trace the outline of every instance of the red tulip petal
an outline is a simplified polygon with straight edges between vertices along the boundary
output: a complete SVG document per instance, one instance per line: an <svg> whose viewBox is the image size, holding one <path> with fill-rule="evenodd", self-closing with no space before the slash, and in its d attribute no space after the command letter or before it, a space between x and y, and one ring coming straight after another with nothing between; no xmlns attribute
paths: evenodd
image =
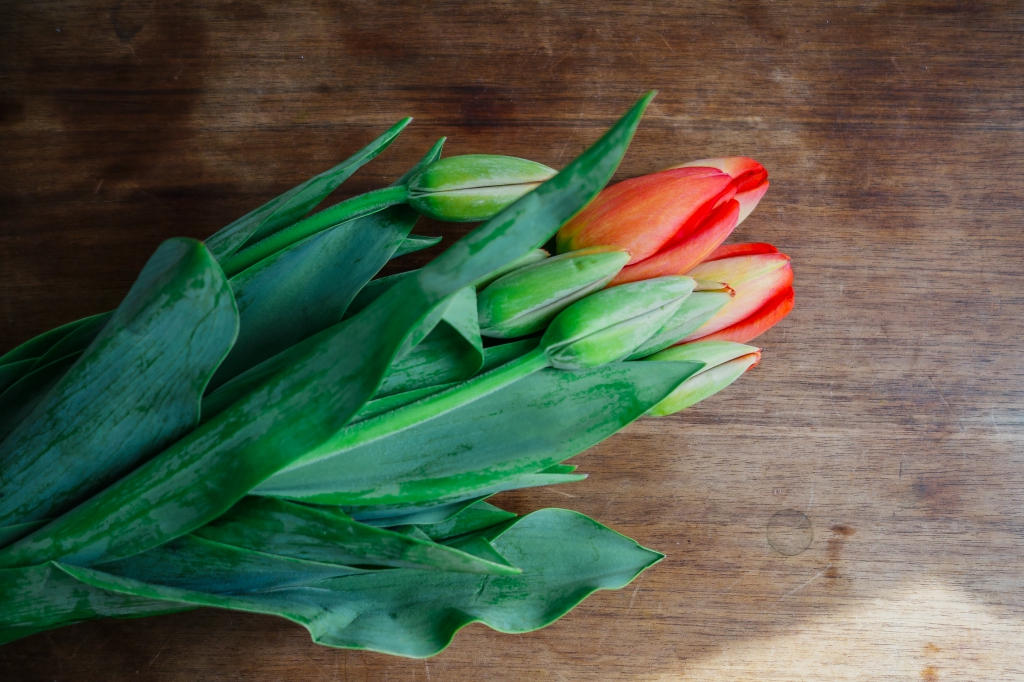
<svg viewBox="0 0 1024 682"><path fill-rule="evenodd" d="M727 282L737 294L709 321L682 341L691 341L740 323L756 312L779 293L792 285L793 273L785 254L765 254L727 259L702 264L689 273L694 278ZM697 272L712 266L718 266L720 271L708 273Z"/></svg>
<svg viewBox="0 0 1024 682"><path fill-rule="evenodd" d="M693 168L700 167L715 168L728 174L733 180L733 187L736 191L736 199L741 203L741 208L738 223L742 223L750 214L767 191L769 185L767 171L759 162L747 157L721 157L723 158L703 159L686 163L678 168Z"/></svg>
<svg viewBox="0 0 1024 682"><path fill-rule="evenodd" d="M766 179L763 183L749 190L743 191L737 191L735 198L741 205L738 223L743 222L752 212L769 188L769 184Z"/></svg>
<svg viewBox="0 0 1024 682"><path fill-rule="evenodd" d="M703 159L689 162L678 167L681 168L706 167L715 168L728 174L734 181L734 186L739 194L754 189L767 182L768 175L767 171L760 163L748 157L720 157L722 158Z"/></svg>
<svg viewBox="0 0 1024 682"><path fill-rule="evenodd" d="M676 168L707 167L715 168L730 175L734 179L746 176L751 176L762 173L766 176L767 172L761 164L752 158L739 156L725 157L702 159L688 162Z"/></svg>
<svg viewBox="0 0 1024 682"><path fill-rule="evenodd" d="M684 168L669 170L620 182L605 189L585 208L559 231L557 241L559 253L595 245L609 245L630 250L634 263L653 256L683 228L691 225L712 210L725 192L731 192L731 178L719 170L710 168Z"/></svg>
<svg viewBox="0 0 1024 682"><path fill-rule="evenodd" d="M706 260L685 273L695 279L722 282L734 287L738 286L767 274L781 269L788 265L789 257L784 254L775 252L749 254L711 260Z"/></svg>
<svg viewBox="0 0 1024 682"><path fill-rule="evenodd" d="M705 258L703 262L709 262L734 257L742 256L775 253L779 251L769 243L738 243L736 244L724 244L718 247Z"/></svg>
<svg viewBox="0 0 1024 682"><path fill-rule="evenodd" d="M673 240L663 250L651 257L635 264L626 266L612 281L609 286L669 275L683 275L699 264L729 236L736 226L740 208L739 203L733 199L715 210L698 230L682 240Z"/></svg>
<svg viewBox="0 0 1024 682"><path fill-rule="evenodd" d="M703 337L701 341L730 341L740 343L747 343L769 329L789 314L794 305L795 294L793 287L788 287L767 302L751 316L736 324Z"/></svg>

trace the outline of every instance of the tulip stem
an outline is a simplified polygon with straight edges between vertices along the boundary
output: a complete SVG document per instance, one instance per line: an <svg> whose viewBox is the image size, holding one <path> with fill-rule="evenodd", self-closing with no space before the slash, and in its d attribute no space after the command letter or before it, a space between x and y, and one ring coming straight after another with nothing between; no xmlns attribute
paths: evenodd
<svg viewBox="0 0 1024 682"><path fill-rule="evenodd" d="M310 236L341 223L371 214L395 205L405 203L407 199L407 189L405 185L398 185L369 192L346 200L306 218L280 231L225 259L220 265L227 277L232 277L262 260Z"/></svg>
<svg viewBox="0 0 1024 682"><path fill-rule="evenodd" d="M529 353L447 390L432 395L372 418L344 427L327 441L280 472L284 473L336 455L343 451L372 442L446 413L487 396L533 373L549 367L549 361L544 348L537 348ZM273 487L273 477L252 492L258 495L265 486L270 491Z"/></svg>

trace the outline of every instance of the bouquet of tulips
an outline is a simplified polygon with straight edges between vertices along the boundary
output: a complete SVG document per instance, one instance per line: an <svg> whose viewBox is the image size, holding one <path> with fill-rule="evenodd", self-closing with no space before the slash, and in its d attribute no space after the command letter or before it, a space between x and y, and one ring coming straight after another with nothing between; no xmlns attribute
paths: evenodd
<svg viewBox="0 0 1024 682"><path fill-rule="evenodd" d="M550 508L519 517L486 502L495 492L580 480L567 460L644 415L671 415L724 388L759 361L760 350L744 344L789 312L793 298L789 260L767 244L720 245L768 189L765 169L747 158L705 160L603 188L618 166L652 92L561 173L524 159L478 155L440 159L442 140L397 183L307 216L333 189L388 146L409 120L405 120L344 162L245 215L204 242L171 238L158 248L117 310L55 328L0 357L0 642L89 619L159 614L206 606L279 615L304 625L317 643L418 657L439 653L462 626L478 620L502 632L524 632L550 624L595 590L621 588L662 556L576 512ZM486 221L422 269L373 279L388 260L438 242L411 233L420 213L445 220ZM539 250L557 233L557 256Z"/></svg>

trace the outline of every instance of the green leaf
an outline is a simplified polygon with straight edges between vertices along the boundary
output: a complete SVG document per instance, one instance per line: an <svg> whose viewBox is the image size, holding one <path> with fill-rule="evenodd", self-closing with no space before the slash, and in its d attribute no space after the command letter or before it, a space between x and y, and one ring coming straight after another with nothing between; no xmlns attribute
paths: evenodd
<svg viewBox="0 0 1024 682"><path fill-rule="evenodd" d="M370 216L388 208L403 205L406 199L406 188L402 186L392 186L375 190L353 197L291 225L241 250L222 261L223 270L230 278L270 257L324 231L357 219Z"/></svg>
<svg viewBox="0 0 1024 682"><path fill-rule="evenodd" d="M214 257L221 260L233 254L243 246L266 237L300 219L357 170L388 147L391 143L412 119L404 118L381 136L340 164L286 192L227 226L209 238L206 243Z"/></svg>
<svg viewBox="0 0 1024 682"><path fill-rule="evenodd" d="M0 528L0 547L9 544L20 538L25 536L46 524L49 520L42 520L18 524L10 525Z"/></svg>
<svg viewBox="0 0 1024 682"><path fill-rule="evenodd" d="M80 357L80 352L53 361L31 371L6 389L0 396L0 441L4 440L35 408L55 385L61 377Z"/></svg>
<svg viewBox="0 0 1024 682"><path fill-rule="evenodd" d="M311 183L315 184L318 179L328 179L330 183L340 184L357 169L389 145L401 130L412 119L404 119L393 128L348 160L336 167L279 197L239 220L210 238L206 245L221 256L225 256L219 250L224 240L229 238L226 231L235 226L243 231L247 229L243 223L250 226L270 215L291 197L296 200L302 200L294 195ZM113 313L107 312L98 315L77 320L39 335L0 357L0 367L22 360L40 358L57 343L82 326L90 326L95 336ZM396 251L393 258L435 245L441 239L412 235L403 241ZM394 184L401 184L421 168L437 160L440 156L444 141L443 137L432 148L423 159ZM16 373L10 371L0 374L0 391L18 379L3 383ZM275 219L284 217L289 211L283 209ZM86 337L82 351L93 339ZM94 325L100 319L102 324ZM316 185L321 189L327 186ZM372 155L367 157L368 149ZM311 186L306 189L316 189Z"/></svg>
<svg viewBox="0 0 1024 682"><path fill-rule="evenodd" d="M230 279L240 313L240 337L210 383L213 390L235 376L301 341L341 321L352 299L408 239L409 233L420 216L411 208L398 206L324 230L262 260ZM441 152L436 144L403 178L407 177L433 162Z"/></svg>
<svg viewBox="0 0 1024 682"><path fill-rule="evenodd" d="M356 568L301 560L255 552L210 541L187 534L147 552L101 566L104 571L165 586L225 594L242 593L308 584L322 580L363 572ZM0 643L42 630L100 617L124 617L174 612L192 609L193 605L145 599L99 589L72 578L56 564L50 563L18 569L0 570L0 601L5 607L0 613Z"/></svg>
<svg viewBox="0 0 1024 682"><path fill-rule="evenodd" d="M78 622L104 617L132 617L170 613L194 609L195 605L158 599L140 598L122 592L105 590L80 581L50 562L24 568L0 570L0 601L4 606L0 611L0 645L35 633Z"/></svg>
<svg viewBox="0 0 1024 682"><path fill-rule="evenodd" d="M35 369L59 359L84 352L108 323L115 311L105 313L86 318L74 329L37 359Z"/></svg>
<svg viewBox="0 0 1024 682"><path fill-rule="evenodd" d="M356 568L273 555L207 540L190 533L139 555L98 566L101 570L124 577L165 586L222 594L244 593L313 583L319 580L364 572ZM102 616L130 616L172 612L194 608L189 605L147 600L101 590L85 583L72 582L67 574L54 568L54 563L20 569L0 570L0 602L6 606L0 617L0 644L40 630ZM516 516L481 502L460 514L457 522L424 527L440 539L492 527ZM458 556L465 553L435 545L436 551ZM387 538L396 534L376 531ZM498 555L499 565L506 565L505 560Z"/></svg>
<svg viewBox="0 0 1024 682"><path fill-rule="evenodd" d="M395 252L392 258L396 258L434 246L442 241L442 237L430 237L418 235L408 235L406 238Z"/></svg>
<svg viewBox="0 0 1024 682"><path fill-rule="evenodd" d="M286 227L263 239L253 242L232 256L221 261L226 274L233 276L269 257L309 237L343 223L376 213L389 207L407 203L407 190L404 184L405 180L440 154L443 138L428 153L427 158L390 187L378 189L350 198Z"/></svg>
<svg viewBox="0 0 1024 682"><path fill-rule="evenodd" d="M199 400L206 382L233 342L237 329L237 316L228 284L215 261L199 241L172 238L160 246L117 311L83 355L17 428L0 445L0 459L5 463L0 476L0 525L7 526L40 520L60 514L113 481L154 453L196 426Z"/></svg>
<svg viewBox="0 0 1024 682"><path fill-rule="evenodd" d="M339 322L352 299L392 256L418 219L418 213L407 207L394 207L364 218L345 223L317 234L269 257L230 279L239 308L240 330L238 341L215 375L210 387L216 388L237 375L299 342Z"/></svg>
<svg viewBox="0 0 1024 682"><path fill-rule="evenodd" d="M0 357L0 366L19 361L39 358L57 343L80 326L90 323L97 316L93 316L74 321L41 334L22 344ZM100 315L108 315L107 312Z"/></svg>
<svg viewBox="0 0 1024 682"><path fill-rule="evenodd" d="M142 581L166 586L220 594L241 594L307 584L329 578L351 575L364 572L360 569L333 562L323 562L226 544L194 534L188 534L140 554L96 566L99 570Z"/></svg>
<svg viewBox="0 0 1024 682"><path fill-rule="evenodd" d="M11 385L15 383L26 374L30 371L37 358L28 358L21 360L15 360L6 364L0 365L0 395Z"/></svg>
<svg viewBox="0 0 1024 682"><path fill-rule="evenodd" d="M346 311L346 317L354 316L366 308L397 283L401 281L414 279L417 275L418 270L413 270L372 280L366 284L354 298Z"/></svg>
<svg viewBox="0 0 1024 682"><path fill-rule="evenodd" d="M52 331L60 334L48 332L31 340L8 355L16 356L27 346L26 352L39 352L37 357L0 365L0 440L6 437L46 394L64 370L71 366L109 320L113 313L109 312L79 320Z"/></svg>
<svg viewBox="0 0 1024 682"><path fill-rule="evenodd" d="M375 395L378 398L468 379L478 372L484 363L484 352L477 319L475 292L472 287L466 287L456 294L444 312L441 322L406 356L392 365Z"/></svg>
<svg viewBox="0 0 1024 682"><path fill-rule="evenodd" d="M337 432L377 390L388 368L415 334L424 334L423 323L446 298L545 242L562 224L590 201L611 178L653 93L641 99L618 123L564 170L453 245L413 277L401 281L357 315L301 343L302 352L260 386L129 475L45 527L0 551L0 566L19 566L58 558L81 564L111 560L138 553L191 531L220 516L252 488Z"/></svg>
<svg viewBox="0 0 1024 682"><path fill-rule="evenodd" d="M524 571L520 575L498 576L399 569L366 573L323 581L314 585L246 595L224 596L154 585L92 569L64 566L70 574L100 589L121 591L141 598L163 599L281 616L306 626L315 642L329 646L370 650L411 657L429 657L442 651L462 627L479 621L500 632L519 633L542 628L560 618L596 590L622 588L662 556L576 512L546 508L498 529L490 542L494 550Z"/></svg>
<svg viewBox="0 0 1024 682"><path fill-rule="evenodd" d="M361 407L351 419L350 424L359 422L390 411L442 391L457 386L457 382L434 385L370 400Z"/></svg>
<svg viewBox="0 0 1024 682"><path fill-rule="evenodd" d="M537 372L485 397L445 414L330 457L279 472L254 489L252 494L283 497L316 504L359 505L394 505L450 501L511 489L580 479L575 475L539 472L600 442L645 413L703 366L698 363L644 363L618 363L575 372L548 369Z"/></svg>
<svg viewBox="0 0 1024 682"><path fill-rule="evenodd" d="M416 399L435 391L419 394L419 389L442 385L447 381L458 380L471 376L482 363L481 341L475 319L475 309L471 289L465 289L436 310L435 328L408 354L390 367L376 395L383 397L403 391L410 394L393 402L390 409L410 401L416 392ZM300 356L318 340L312 338L295 345L239 375L205 397L202 404L202 421L206 422L258 387ZM383 410L385 405L377 401L370 401L356 414L362 419L368 418L365 410L376 412Z"/></svg>
<svg viewBox="0 0 1024 682"><path fill-rule="evenodd" d="M419 540L391 531L359 523L341 512L317 509L279 500L248 498L240 502L224 516L197 530L192 534L216 542L274 555L327 563L361 566L400 567L445 571L499 574L519 573L518 569L493 560L480 560L472 555L426 540Z"/></svg>
<svg viewBox="0 0 1024 682"><path fill-rule="evenodd" d="M484 349L484 363L479 372L483 373L521 357L536 349L539 344L539 337L534 337L490 347Z"/></svg>
<svg viewBox="0 0 1024 682"><path fill-rule="evenodd" d="M484 501L477 501L446 520L434 523L421 523L417 526L429 537L437 542L479 531L516 518L516 514L501 509Z"/></svg>
<svg viewBox="0 0 1024 682"><path fill-rule="evenodd" d="M449 519L476 503L485 499L481 498L462 500L451 503L437 503L433 502L398 506L391 505L351 507L325 507L329 509L339 508L361 522L378 527L392 527L400 525L438 523Z"/></svg>

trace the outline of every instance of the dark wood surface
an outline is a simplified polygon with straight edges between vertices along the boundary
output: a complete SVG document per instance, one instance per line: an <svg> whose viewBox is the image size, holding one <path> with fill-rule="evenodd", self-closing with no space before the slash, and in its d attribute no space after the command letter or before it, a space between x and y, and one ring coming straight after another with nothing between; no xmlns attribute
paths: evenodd
<svg viewBox="0 0 1024 682"><path fill-rule="evenodd" d="M623 591L599 593L547 630L519 636L470 625L439 657L418 662L315 646L301 627L273 618L208 610L143 620L81 624L0 647L0 678L7 680L333 680L1022 679L1023 673L1024 471L1022 389L1024 158L1024 10L1019 2L666 1L643 3L501 2L6 2L0 27L0 350L49 328L115 306L159 241L179 234L202 238L286 188L334 164L405 114L417 118L392 149L348 182L339 198L383 185L404 170L440 135L449 135L447 153L510 153L560 167L592 142L644 89L660 90L617 177L637 175L694 158L733 154L753 155L771 170L771 191L733 239L771 241L793 257L798 302L790 318L760 339L765 362L727 391L675 417L641 421L575 460L591 479L558 488L501 495L498 502L520 513L547 505L576 508L669 556ZM457 237L463 228L422 223L417 232ZM798 513L809 518L810 547L799 550Z"/></svg>

